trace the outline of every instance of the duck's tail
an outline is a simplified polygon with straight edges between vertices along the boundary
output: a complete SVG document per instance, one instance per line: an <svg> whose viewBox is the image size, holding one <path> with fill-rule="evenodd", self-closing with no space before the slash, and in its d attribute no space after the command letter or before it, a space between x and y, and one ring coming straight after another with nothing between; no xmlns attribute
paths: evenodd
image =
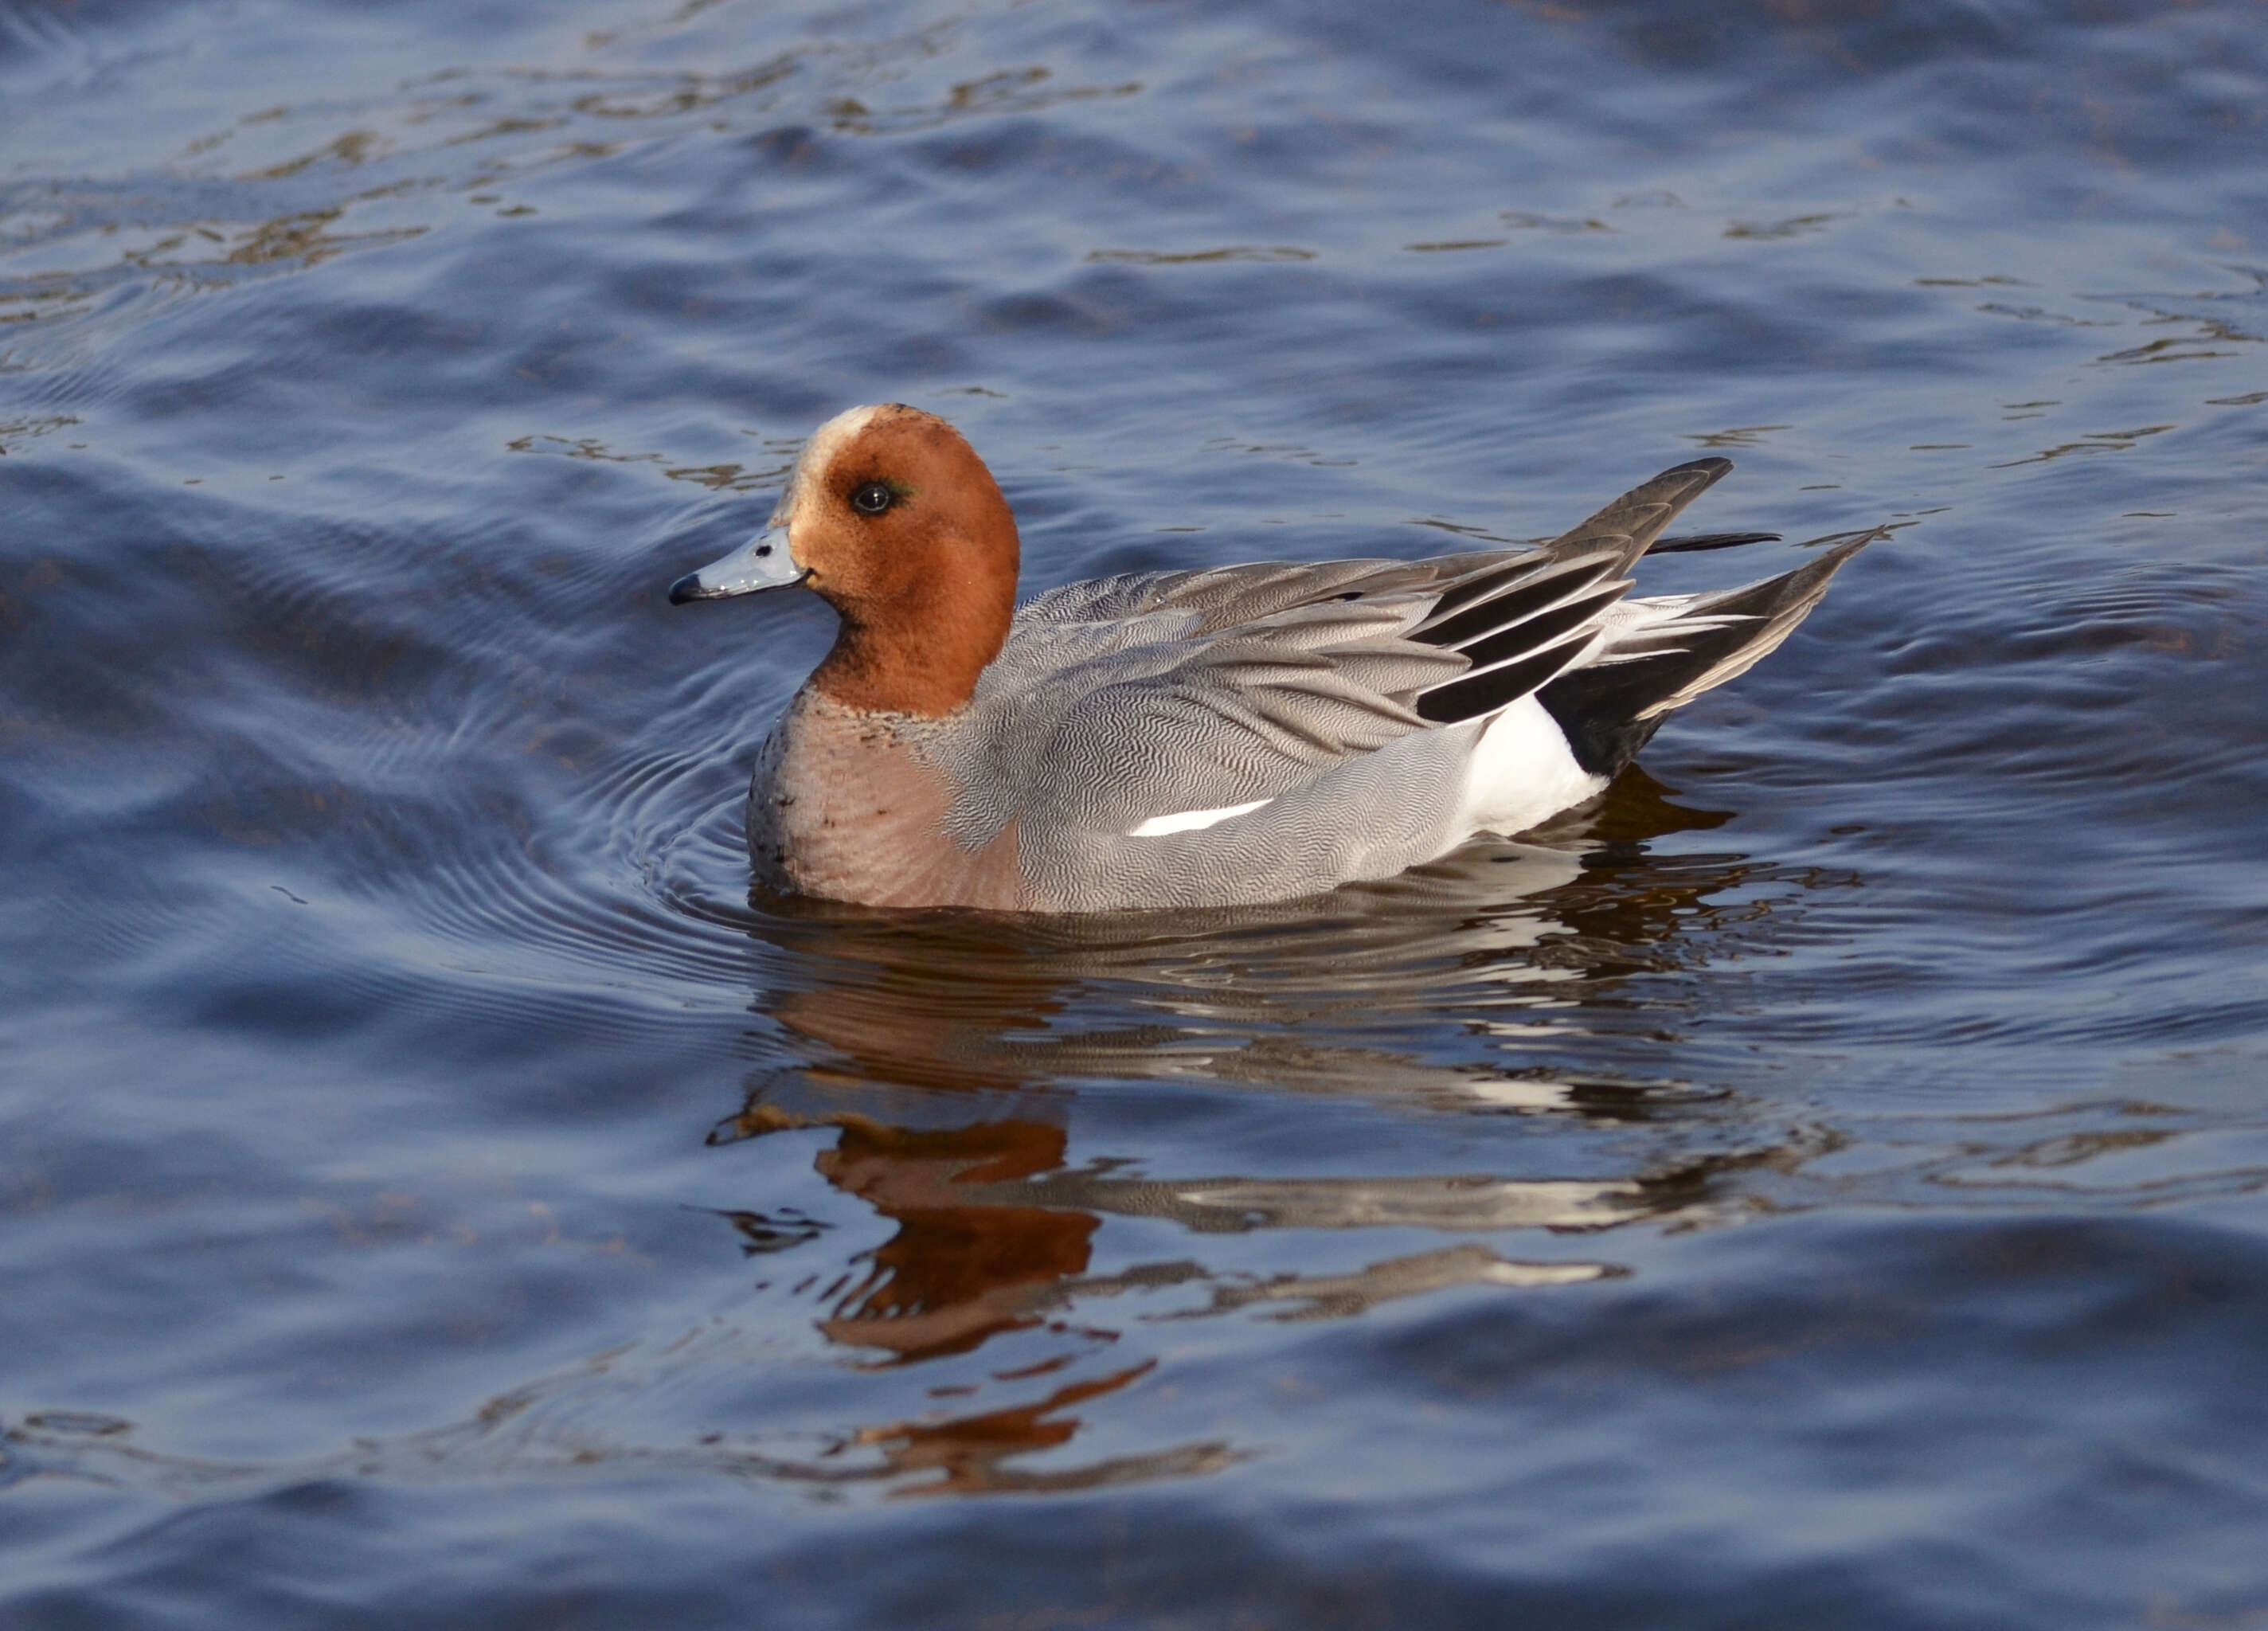
<svg viewBox="0 0 2268 1631"><path fill-rule="evenodd" d="M1881 533L1872 530L1815 540L1807 546L1820 551L1802 565L1778 577L1712 594L1622 601L1608 615L1608 639L1594 658L1550 681L1535 694L1559 726L1583 769L1609 778L1619 773L1655 732L1669 712L1743 673L1778 646L1822 599L1836 570Z"/></svg>
<svg viewBox="0 0 2268 1631"><path fill-rule="evenodd" d="M1556 720L1583 770L1610 778L1628 764L1669 711L1742 673L1774 650L1819 601L1836 569L1879 532L1834 535L1804 546L1820 551L1802 565L1779 577L1710 594L1629 599L1631 571L1647 553L1726 548L1772 537L1770 534L1722 533L1664 537L1664 530L1688 505L1731 470L1730 461L1712 456L1675 467L1632 489L1537 551L1445 559L1458 571L1407 638L1462 655L1469 666L1420 687L1411 705L1422 719L1447 725L1492 715L1527 696L1535 695Z"/></svg>

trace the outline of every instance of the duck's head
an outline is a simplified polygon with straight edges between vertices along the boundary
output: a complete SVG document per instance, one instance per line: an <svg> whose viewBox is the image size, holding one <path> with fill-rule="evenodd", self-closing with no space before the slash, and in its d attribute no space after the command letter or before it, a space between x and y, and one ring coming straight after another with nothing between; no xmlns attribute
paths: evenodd
<svg viewBox="0 0 2268 1631"><path fill-rule="evenodd" d="M669 590L672 602L725 598L803 584L828 601L843 621L836 645L813 680L819 690L850 706L926 716L947 714L967 701L982 670L1000 651L1012 613L1020 550L1012 513L986 466L954 427L933 415L899 403L851 408L821 425L807 444L766 530L731 554L678 580Z"/></svg>

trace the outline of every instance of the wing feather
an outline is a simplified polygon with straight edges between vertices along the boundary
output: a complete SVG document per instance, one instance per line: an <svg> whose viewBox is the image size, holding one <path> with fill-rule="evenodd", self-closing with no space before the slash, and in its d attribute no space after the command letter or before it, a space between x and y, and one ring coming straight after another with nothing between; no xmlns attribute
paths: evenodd
<svg viewBox="0 0 2268 1631"><path fill-rule="evenodd" d="M1664 470L1542 548L1476 552L1414 561L1373 558L1321 563L1264 562L1183 572L1132 573L1061 587L1019 610L1008 646L980 686L976 704L990 720L990 771L968 780L999 804L978 826L1045 803L1061 817L1123 835L1148 822L1249 807L1277 798L1404 735L1487 717L1537 691L1563 723L1572 704L1631 705L1615 729L1649 732L1652 719L1743 669L1779 643L1816 601L1843 550L1771 588L1631 601L1629 570L1650 548L1724 548L1763 535L1717 534L1665 540L1664 528L1732 466L1713 457Z"/></svg>

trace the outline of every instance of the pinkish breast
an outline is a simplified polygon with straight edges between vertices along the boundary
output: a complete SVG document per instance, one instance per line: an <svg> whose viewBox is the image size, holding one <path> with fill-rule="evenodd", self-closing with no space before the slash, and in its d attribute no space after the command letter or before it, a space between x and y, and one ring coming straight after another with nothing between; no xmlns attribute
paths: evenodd
<svg viewBox="0 0 2268 1631"><path fill-rule="evenodd" d="M808 688L799 694L763 748L751 786L747 834L752 866L759 882L806 894L883 907L966 906L996 910L1026 910L1028 896L1020 869L1016 823L979 847L962 844L947 831L946 819L956 794L953 781L920 750L919 735L935 723L849 708Z"/></svg>

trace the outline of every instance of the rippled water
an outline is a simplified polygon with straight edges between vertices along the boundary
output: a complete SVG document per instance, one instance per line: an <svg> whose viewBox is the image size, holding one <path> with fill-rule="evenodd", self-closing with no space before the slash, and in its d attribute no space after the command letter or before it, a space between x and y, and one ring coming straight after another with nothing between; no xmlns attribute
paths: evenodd
<svg viewBox="0 0 2268 1631"><path fill-rule="evenodd" d="M11 1627L1433 1625L2243 1627L2267 1615L2268 1046L2262 699L2268 689L2268 14L2253 4L551 4L0 0L0 1618ZM748 897L737 807L754 742L828 636L816 601L671 611L664 587L759 520L801 435L844 404L909 400L963 425L1020 511L1030 587L1138 566L1440 550L1553 532L1654 469L1721 448L1742 467L1692 520L1788 535L1889 527L1788 646L1677 718L1599 810L1390 883L1263 911L1076 923L875 913ZM1658 562L1660 589L1781 570L1788 545Z"/></svg>

